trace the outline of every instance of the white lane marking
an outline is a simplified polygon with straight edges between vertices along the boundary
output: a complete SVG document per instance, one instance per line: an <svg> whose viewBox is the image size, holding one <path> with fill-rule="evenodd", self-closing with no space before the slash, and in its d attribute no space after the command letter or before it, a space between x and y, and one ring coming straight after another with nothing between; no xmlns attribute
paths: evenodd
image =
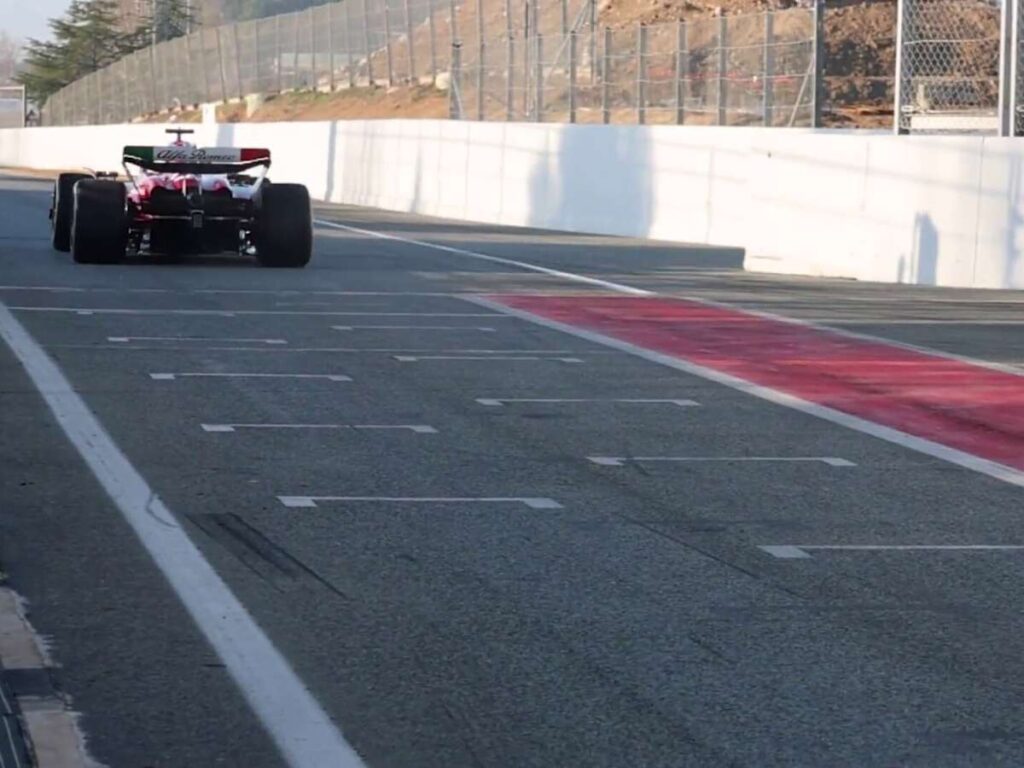
<svg viewBox="0 0 1024 768"><path fill-rule="evenodd" d="M500 407L505 404L518 403L545 404L578 403L634 404L669 404L681 407L695 407L700 405L695 400L683 399L655 399L633 398L611 398L607 399L593 398L475 398L478 404L491 407Z"/></svg>
<svg viewBox="0 0 1024 768"><path fill-rule="evenodd" d="M360 767L364 764L291 667L187 535L175 517L114 442L53 361L31 337L4 304L0 303L0 335L21 363L67 437L136 534L224 665L291 768Z"/></svg>
<svg viewBox="0 0 1024 768"><path fill-rule="evenodd" d="M562 505L550 498L534 497L393 497L371 496L278 496L279 501L287 508L316 508L318 502L372 502L395 503L452 503L456 504L467 503L518 503L533 509L561 509Z"/></svg>
<svg viewBox="0 0 1024 768"><path fill-rule="evenodd" d="M387 240L391 240L503 265L601 287L629 295L640 296L652 296L653 292L599 279L562 271L514 260L484 254L464 249L441 245L360 228L320 219L314 219L315 223L319 225Z"/></svg>
<svg viewBox="0 0 1024 768"><path fill-rule="evenodd" d="M84 315L104 314L127 315L174 315L235 317L241 315L304 316L397 317L470 318L480 318L503 319L494 313L398 312L362 311L320 311L243 309L219 310L173 308L84 308L44 306L11 306L7 308L12 311L33 312L72 313Z"/></svg>
<svg viewBox="0 0 1024 768"><path fill-rule="evenodd" d="M181 336L107 336L107 342L128 343L135 341L175 341L218 342L257 343L272 345L284 345L288 344L287 340L274 338L237 338L215 337Z"/></svg>
<svg viewBox="0 0 1024 768"><path fill-rule="evenodd" d="M235 372L231 373L199 372L178 372L174 373L149 373L150 378L154 380L174 380L179 377L184 378L274 378L301 379L324 379L334 382L352 382L351 376L336 374L309 374L287 373L245 373Z"/></svg>
<svg viewBox="0 0 1024 768"><path fill-rule="evenodd" d="M360 330L408 330L457 331L495 332L496 328L481 326L440 326L418 325L331 325L333 330L350 332Z"/></svg>
<svg viewBox="0 0 1024 768"><path fill-rule="evenodd" d="M510 349L506 350L486 349L438 349L405 347L395 348L312 347L270 346L186 346L164 345L155 346L110 344L51 344L51 349L96 350L114 350L122 352L153 352L180 351L208 353L212 351L262 353L309 353L384 354L405 353L444 354L495 355L525 355L529 354L556 355L566 354L596 356L608 356L616 353L600 350L554 350Z"/></svg>
<svg viewBox="0 0 1024 768"><path fill-rule="evenodd" d="M603 466L621 467L628 463L684 462L798 462L823 463L833 467L852 467L857 465L846 459L834 457L778 457L764 456L708 457L656 456L617 457L607 456L588 456L587 459L592 463Z"/></svg>
<svg viewBox="0 0 1024 768"><path fill-rule="evenodd" d="M958 465L1008 483L1024 487L1024 471L992 461L821 405L804 400L795 396L681 359L640 347L625 341L539 316L477 296L462 296L463 300L499 311L505 311L513 316L639 357L667 367L725 385L742 392L890 442L911 450Z"/></svg>
<svg viewBox="0 0 1024 768"><path fill-rule="evenodd" d="M431 426L423 425L357 425L335 424L305 424L301 423L283 424L263 424L247 423L213 424L204 423L200 425L205 432L228 433L241 429L297 429L350 430L404 430L422 434L436 434L437 430Z"/></svg>
<svg viewBox="0 0 1024 768"><path fill-rule="evenodd" d="M551 356L547 357L522 355L512 356L505 356L495 355L491 356L469 355L420 355L416 356L404 355L394 355L396 361L405 362L438 361L536 361L550 360L573 364L580 364L584 361L575 357L557 357Z"/></svg>
<svg viewBox="0 0 1024 768"><path fill-rule="evenodd" d="M819 550L832 551L934 551L969 552L1006 551L1024 551L1024 545L806 545L799 545L761 545L757 547L768 554L781 559L804 559L812 557L809 551Z"/></svg>

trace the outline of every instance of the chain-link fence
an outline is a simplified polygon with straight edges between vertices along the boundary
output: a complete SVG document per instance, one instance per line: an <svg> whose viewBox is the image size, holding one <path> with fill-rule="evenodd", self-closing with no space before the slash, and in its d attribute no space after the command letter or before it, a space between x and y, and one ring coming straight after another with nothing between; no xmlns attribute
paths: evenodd
<svg viewBox="0 0 1024 768"><path fill-rule="evenodd" d="M1001 30L1002 0L901 0L899 9L896 122L900 132L999 131L1001 51L1007 30Z"/></svg>
<svg viewBox="0 0 1024 768"><path fill-rule="evenodd" d="M26 123L26 94L23 86L0 86L0 128L23 127Z"/></svg>
<svg viewBox="0 0 1024 768"><path fill-rule="evenodd" d="M723 125L812 125L817 94L815 71L815 13L809 9L794 10L616 29L596 30L582 13L568 32L486 42L476 50L461 50L453 80L459 86L452 113L472 118L570 122L615 122Z"/></svg>
<svg viewBox="0 0 1024 768"><path fill-rule="evenodd" d="M816 80L816 10L801 9L609 30L598 28L596 0L467 0L342 0L295 13L202 30L135 53L64 88L49 99L43 112L46 124L68 125L124 122L164 110L292 90L333 91L372 85L431 84L451 91L451 116L477 119L716 124L808 125L813 123L818 91Z"/></svg>

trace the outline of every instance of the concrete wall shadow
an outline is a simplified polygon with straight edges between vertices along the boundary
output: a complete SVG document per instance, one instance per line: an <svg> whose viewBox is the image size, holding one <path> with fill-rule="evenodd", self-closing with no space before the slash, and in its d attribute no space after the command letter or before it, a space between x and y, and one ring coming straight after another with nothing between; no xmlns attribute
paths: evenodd
<svg viewBox="0 0 1024 768"><path fill-rule="evenodd" d="M913 241L911 282L920 285L937 285L938 280L939 236L938 231L930 215L924 213L920 213L915 216ZM902 262L900 268L902 273Z"/></svg>

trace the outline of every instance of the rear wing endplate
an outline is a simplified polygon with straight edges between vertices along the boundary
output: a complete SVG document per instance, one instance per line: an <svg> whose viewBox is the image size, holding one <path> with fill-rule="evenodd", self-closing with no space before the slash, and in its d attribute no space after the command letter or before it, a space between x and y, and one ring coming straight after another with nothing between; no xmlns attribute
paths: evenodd
<svg viewBox="0 0 1024 768"><path fill-rule="evenodd" d="M269 149L255 148L211 147L206 148L186 147L125 146L123 154L123 163L137 166L154 172L204 174L229 174L241 172L259 166L270 166L271 157Z"/></svg>

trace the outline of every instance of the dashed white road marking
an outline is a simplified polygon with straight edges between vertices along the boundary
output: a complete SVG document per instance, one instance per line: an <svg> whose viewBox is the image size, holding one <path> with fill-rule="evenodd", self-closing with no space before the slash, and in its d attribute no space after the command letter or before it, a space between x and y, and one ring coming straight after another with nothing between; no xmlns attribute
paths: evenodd
<svg viewBox="0 0 1024 768"><path fill-rule="evenodd" d="M477 326L441 326L419 325L331 325L332 330L349 332L353 331L368 330L411 330L420 331L424 330L435 331L457 331L496 332L495 327Z"/></svg>
<svg viewBox="0 0 1024 768"><path fill-rule="evenodd" d="M757 547L768 554L781 559L806 559L811 557L810 552L815 550L836 551L904 551L941 552L946 551L953 552L1024 551L1024 545L809 545L801 544L799 545L761 545Z"/></svg>
<svg viewBox="0 0 1024 768"><path fill-rule="evenodd" d="M703 457L669 456L643 456L623 457L601 456L588 456L587 459L592 463L603 466L621 467L628 463L688 462L797 462L823 463L833 467L854 467L855 463L845 459L836 457L775 457L767 456Z"/></svg>
<svg viewBox="0 0 1024 768"><path fill-rule="evenodd" d="M172 315L234 317L243 315L296 316L409 317L454 318L482 318L501 319L502 315L494 313L410 312L352 311L320 311L237 309L223 310L168 308L90 308L39 306L9 306L8 310L24 312L72 313L83 315L108 314L119 315Z"/></svg>
<svg viewBox="0 0 1024 768"><path fill-rule="evenodd" d="M289 424L247 423L213 424L202 423L201 427L205 432L222 433L228 433L246 429L289 429L298 430L302 429L341 430L388 430L409 431L420 434L437 434L437 429L427 425L362 425L293 423Z"/></svg>
<svg viewBox="0 0 1024 768"><path fill-rule="evenodd" d="M274 378L297 379L323 379L335 382L352 382L351 377L339 374L314 374L292 373L255 373L233 372L178 372L172 373L161 372L148 374L152 380L172 381L178 378Z"/></svg>
<svg viewBox="0 0 1024 768"><path fill-rule="evenodd" d="M699 406L699 402L688 399L657 399L635 398L611 398L607 399L595 398L475 398L478 404L491 407L500 407L506 404L523 403L540 404L582 403L627 404L668 404L680 407L694 407Z"/></svg>
<svg viewBox="0 0 1024 768"><path fill-rule="evenodd" d="M236 338L214 337L188 336L108 336L106 341L118 343L129 343L135 341L162 341L185 342L191 341L202 342L256 343L272 345L284 345L288 344L287 340L276 338Z"/></svg>
<svg viewBox="0 0 1024 768"><path fill-rule="evenodd" d="M821 419L966 468L1011 484L1024 487L1024 471L986 459L824 406L766 386L756 384L738 377L676 357L644 348L623 340L539 316L526 311L509 307L484 297L463 295L462 299L480 306L495 309L546 328L557 330L688 374L719 383L749 395L811 415Z"/></svg>
<svg viewBox="0 0 1024 768"><path fill-rule="evenodd" d="M395 355L394 359L401 362L444 361L555 361L572 364L580 364L584 362L582 359L574 357L543 356L529 355L504 356L498 355L486 356L478 354L474 355Z"/></svg>
<svg viewBox="0 0 1024 768"><path fill-rule="evenodd" d="M363 763L285 659L193 543L170 510L122 452L52 360L6 307L0 302L0 334L24 368L59 425L162 573L218 656L281 753L285 763L293 768L362 768Z"/></svg>
<svg viewBox="0 0 1024 768"><path fill-rule="evenodd" d="M550 498L538 497L394 497L372 496L278 496L279 501L287 508L317 508L318 502L385 503L420 503L443 504L492 503L507 503L520 504L536 510L553 509L561 509L562 505Z"/></svg>

